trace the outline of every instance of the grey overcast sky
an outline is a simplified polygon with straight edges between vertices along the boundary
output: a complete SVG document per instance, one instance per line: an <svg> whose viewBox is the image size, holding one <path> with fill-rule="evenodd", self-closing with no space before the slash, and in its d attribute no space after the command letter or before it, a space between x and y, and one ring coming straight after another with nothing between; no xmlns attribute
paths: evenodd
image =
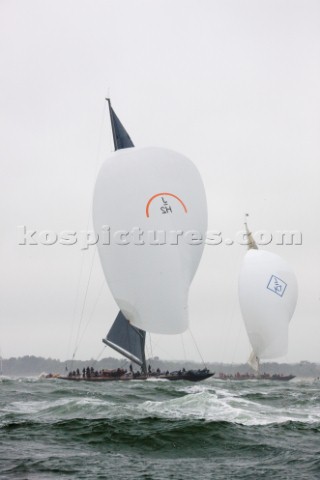
<svg viewBox="0 0 320 480"><path fill-rule="evenodd" d="M64 359L72 355L75 344L80 344L75 358L96 358L102 347L101 339L109 328L118 309L105 283L94 246L83 252L78 245L18 245L19 226L40 231L86 230L91 227L91 199L97 168L111 151L111 137L104 99L110 92L114 108L137 146L163 146L185 154L196 164L204 180L209 208L209 230L222 231L223 243L217 246L207 246L190 292L190 319L191 331L206 361L245 362L251 351L241 317L237 294L238 274L245 247L225 244L226 239L235 239L242 226L244 213L249 211L251 229L275 235L277 231L293 230L302 232L302 245L277 245L275 240L263 248L285 258L295 270L299 286L299 300L290 326L288 355L280 361L319 361L320 317L320 161L320 4L318 0L53 0L0 0L0 145L1 153L0 206L1 224L0 345L4 357L32 354ZM200 359L188 331L182 336L153 336L147 353L170 359Z"/></svg>

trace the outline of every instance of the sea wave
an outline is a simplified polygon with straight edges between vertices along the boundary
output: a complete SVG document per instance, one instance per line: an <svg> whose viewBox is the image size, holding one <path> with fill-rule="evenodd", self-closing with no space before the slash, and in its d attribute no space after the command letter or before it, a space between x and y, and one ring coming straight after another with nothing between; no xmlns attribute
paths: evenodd
<svg viewBox="0 0 320 480"><path fill-rule="evenodd" d="M41 395L22 390L22 400L15 398L3 405L0 421L4 423L7 416L14 415L27 419L36 416L37 421L53 423L59 420L66 420L80 418L93 419L140 420L150 418L170 420L201 420L207 422L226 422L249 426L260 425L283 424L290 422L299 422L311 424L320 422L320 411L319 392L315 391L307 397L295 391L270 387L269 392L265 386L253 391L249 388L228 389L212 383L189 385L178 385L148 384L148 382L134 382L129 386L127 382L123 384L118 382L111 387L95 386L90 390L87 384L80 386L68 385L67 389L62 389L60 383L50 384L50 391L44 389Z"/></svg>
<svg viewBox="0 0 320 480"><path fill-rule="evenodd" d="M252 480L263 478L299 480L320 478L319 443L320 426L319 385L307 384L280 384L260 382L224 382L211 380L198 384L189 384L185 382L113 382L106 384L95 384L29 379L16 379L3 382L0 400L0 479L58 480L94 480L101 478L140 480L192 479L196 478L222 480L229 478Z"/></svg>

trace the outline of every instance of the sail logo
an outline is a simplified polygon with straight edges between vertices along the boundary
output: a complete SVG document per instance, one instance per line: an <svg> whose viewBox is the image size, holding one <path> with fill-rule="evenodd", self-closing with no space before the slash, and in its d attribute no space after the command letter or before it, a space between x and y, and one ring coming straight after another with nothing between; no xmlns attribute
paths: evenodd
<svg viewBox="0 0 320 480"><path fill-rule="evenodd" d="M274 275L272 275L267 286L268 289L273 292L282 297L286 289L287 285L285 282L276 276Z"/></svg>
<svg viewBox="0 0 320 480"><path fill-rule="evenodd" d="M149 219L149 212L150 206L154 199L158 198L156 197L161 197L161 205L160 209L162 214L174 213L172 212L172 208L171 206L166 198L168 196L172 197L178 201L185 212L186 214L187 212L187 208L183 201L176 195L168 192L164 192L153 195L148 201L146 207L146 215Z"/></svg>
<svg viewBox="0 0 320 480"><path fill-rule="evenodd" d="M162 202L163 204L160 208L160 209L163 215L164 214L172 213L172 209L170 204L168 202L165 197L161 197Z"/></svg>

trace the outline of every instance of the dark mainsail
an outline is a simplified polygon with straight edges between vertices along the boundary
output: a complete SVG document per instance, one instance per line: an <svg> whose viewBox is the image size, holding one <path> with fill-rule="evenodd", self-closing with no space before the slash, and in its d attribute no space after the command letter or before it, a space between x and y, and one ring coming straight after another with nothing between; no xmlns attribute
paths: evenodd
<svg viewBox="0 0 320 480"><path fill-rule="evenodd" d="M111 105L110 99L107 99L109 108L110 118L113 136L114 146L115 150L123 149L128 148L135 147L129 135L120 121L113 109Z"/></svg>
<svg viewBox="0 0 320 480"><path fill-rule="evenodd" d="M109 332L103 342L133 362L141 366L144 373L146 373L145 346L145 331L132 326L120 310ZM110 99L107 99L109 108L109 111L115 151L116 150L134 147L134 145L130 137L112 108Z"/></svg>
<svg viewBox="0 0 320 480"><path fill-rule="evenodd" d="M120 311L115 320L107 336L103 341L107 345L137 364L144 368L145 362L145 354L144 350L145 346L145 331L132 326L128 321L121 311Z"/></svg>

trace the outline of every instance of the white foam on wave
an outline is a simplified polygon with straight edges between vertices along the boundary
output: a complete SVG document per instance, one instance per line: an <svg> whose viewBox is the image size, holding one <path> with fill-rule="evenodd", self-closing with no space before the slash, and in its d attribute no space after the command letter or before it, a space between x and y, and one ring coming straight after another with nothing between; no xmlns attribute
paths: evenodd
<svg viewBox="0 0 320 480"><path fill-rule="evenodd" d="M99 418L106 417L106 418L119 416L118 413L120 409L118 403L108 401L92 397L72 397L51 401L12 402L6 409L6 413L27 414L25 415L36 414L52 416L58 416L62 418Z"/></svg>
<svg viewBox="0 0 320 480"><path fill-rule="evenodd" d="M35 414L43 412L49 409L55 408L67 405L69 403L69 399L61 399L53 401L19 401L8 404L2 410L7 413L22 414Z"/></svg>
<svg viewBox="0 0 320 480"><path fill-rule="evenodd" d="M232 395L221 395L221 392L211 393L206 391L190 394L182 397L161 402L146 401L139 408L147 414L168 419L202 419L208 421L223 421L247 425L267 425L277 423L285 423L289 421L299 421L311 423L320 422L320 412L316 413L313 409L311 414L311 412L292 409L280 408L264 404Z"/></svg>
<svg viewBox="0 0 320 480"><path fill-rule="evenodd" d="M217 394L217 396L226 397L236 397L238 393L222 388L220 388L220 386L213 385L209 383L200 384L198 383L199 384L194 384L177 388L176 390L182 392L189 394L201 393L205 393Z"/></svg>

